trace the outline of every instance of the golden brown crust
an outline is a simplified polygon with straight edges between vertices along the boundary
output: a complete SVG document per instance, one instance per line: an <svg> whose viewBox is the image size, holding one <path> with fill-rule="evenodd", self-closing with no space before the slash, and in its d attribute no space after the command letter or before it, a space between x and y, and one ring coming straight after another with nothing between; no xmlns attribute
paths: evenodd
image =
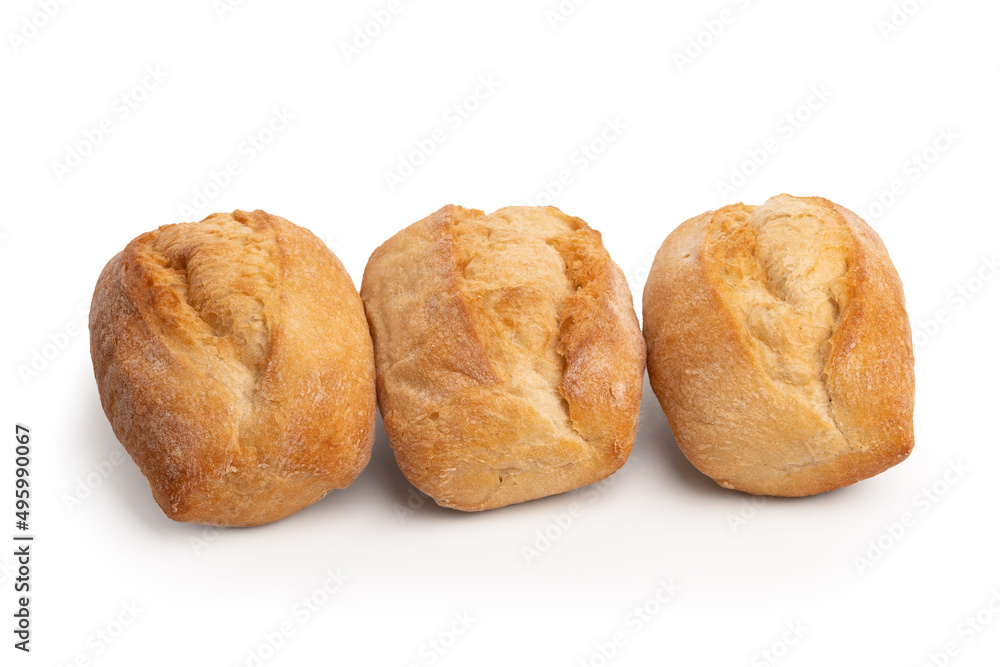
<svg viewBox="0 0 1000 667"><path fill-rule="evenodd" d="M138 237L106 265L97 284L90 315L91 351L102 404L117 436L143 472L161 509L173 520L224 526L250 526L276 521L317 501L332 489L347 487L367 464L374 435L375 406L373 349L359 296L340 261L310 232L262 211L229 213L215 214L198 223L168 225Z"/></svg>
<svg viewBox="0 0 1000 667"><path fill-rule="evenodd" d="M657 254L643 296L644 327L651 384L667 415L680 448L696 467L725 487L762 495L805 496L839 488L877 474L904 460L913 448L913 357L910 331L901 282L878 235L853 213L826 200L782 195L759 207L731 206L690 219L669 235Z"/></svg>
<svg viewBox="0 0 1000 667"><path fill-rule="evenodd" d="M596 231L553 208L506 208L487 216L481 211L449 206L403 230L376 250L367 264L361 290L375 344L380 410L399 465L409 480L443 506L470 511L490 509L566 491L603 479L625 463L634 439L641 397L645 350L625 278L607 254Z"/></svg>

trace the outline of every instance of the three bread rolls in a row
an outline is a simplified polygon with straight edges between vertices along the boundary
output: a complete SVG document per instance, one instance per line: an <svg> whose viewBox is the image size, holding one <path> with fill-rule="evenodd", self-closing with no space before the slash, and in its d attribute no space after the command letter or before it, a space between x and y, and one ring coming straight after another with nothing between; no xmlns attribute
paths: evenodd
<svg viewBox="0 0 1000 667"><path fill-rule="evenodd" d="M91 309L91 351L102 404L116 434L146 477L159 507L172 519L221 526L251 526L278 520L353 482L368 462L374 437L376 399L398 464L410 482L441 505L467 511L491 509L559 493L604 479L625 464L635 439L647 352L650 378L681 448L695 466L727 488L768 495L810 495L854 483L902 461L912 449L913 358L901 284L882 243L864 221L825 200L781 196L760 207L731 206L687 221L669 236L656 256L643 297L644 331L640 329L626 280L591 227L551 207L511 207L491 214L450 206L404 229L377 249L368 262L359 294L339 260L309 231L262 211L212 215L198 223L170 225L137 237L103 269Z"/></svg>

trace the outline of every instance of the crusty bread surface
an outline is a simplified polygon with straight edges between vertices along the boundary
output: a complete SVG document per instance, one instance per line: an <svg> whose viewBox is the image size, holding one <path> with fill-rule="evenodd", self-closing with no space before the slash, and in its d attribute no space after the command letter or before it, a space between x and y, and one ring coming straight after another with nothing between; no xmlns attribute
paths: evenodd
<svg viewBox="0 0 1000 667"><path fill-rule="evenodd" d="M626 462L636 432L646 352L625 279L604 248L599 233L554 208L512 207L487 215L481 211L449 206L403 230L376 250L367 264L361 289L375 345L380 409L397 461L410 482L444 506L469 511L494 508L567 491L606 478Z"/></svg>
<svg viewBox="0 0 1000 667"><path fill-rule="evenodd" d="M268 213L235 211L231 214L214 214L197 223L168 225L139 236L109 262L98 280L90 315L91 351L101 402L117 436L147 479L156 502L170 519L220 526L251 526L276 521L319 500L332 489L347 487L367 464L374 435L375 402L373 349L359 295L339 260L309 231Z"/></svg>
<svg viewBox="0 0 1000 667"><path fill-rule="evenodd" d="M913 449L914 374L911 335L900 279L879 236L855 214L825 199L781 195L760 206L733 205L690 219L670 234L656 255L643 295L643 323L651 385L666 413L679 447L696 467L724 487L761 495L807 496L842 487L877 474L903 461Z"/></svg>

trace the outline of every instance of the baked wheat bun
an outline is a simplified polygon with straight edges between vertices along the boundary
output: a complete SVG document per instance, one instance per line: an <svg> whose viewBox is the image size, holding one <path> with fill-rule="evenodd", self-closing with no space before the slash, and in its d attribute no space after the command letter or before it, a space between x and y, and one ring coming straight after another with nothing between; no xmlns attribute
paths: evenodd
<svg viewBox="0 0 1000 667"><path fill-rule="evenodd" d="M99 278L90 313L91 352L102 404L117 436L147 479L156 502L170 519L220 526L251 526L276 521L319 500L331 490L348 486L368 462L374 433L375 405L373 349L359 296L340 261L310 232L268 213L235 211L231 214L215 214L198 223L169 225L139 236L109 262Z"/></svg>
<svg viewBox="0 0 1000 667"><path fill-rule="evenodd" d="M781 195L758 207L734 205L690 219L670 234L656 255L643 296L644 330L652 388L662 404L681 450L698 469L724 487L761 495L806 496L839 488L877 474L903 461L913 448L914 360L901 282L878 235L855 214L826 200Z"/></svg>
<svg viewBox="0 0 1000 667"><path fill-rule="evenodd" d="M490 509L571 490L606 478L625 463L633 443L641 399L645 349L625 278L603 247L599 233L554 208L506 208L487 216L481 211L449 206L401 231L376 250L367 264L361 290L375 344L380 408L399 466L410 482L444 506L469 511Z"/></svg>

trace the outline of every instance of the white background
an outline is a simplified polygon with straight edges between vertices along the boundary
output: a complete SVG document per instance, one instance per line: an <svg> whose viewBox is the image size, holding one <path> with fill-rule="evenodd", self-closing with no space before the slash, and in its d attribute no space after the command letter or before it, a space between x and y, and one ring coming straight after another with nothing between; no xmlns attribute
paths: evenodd
<svg viewBox="0 0 1000 667"><path fill-rule="evenodd" d="M247 1L222 15L214 2L68 2L47 19L33 0L7 0L0 17L0 147L0 260L3 288L3 428L10 432L0 460L0 537L7 546L13 531L13 434L15 421L33 429L33 653L13 650L12 547L0 550L2 664L123 665L922 665L954 643L937 664L994 665L1000 650L1000 573L997 407L997 251L998 47L996 2L906 2L893 27L891 0L674 2L590 0L556 23L548 13L558 2L411 0L350 59L343 49L387 2ZM669 232L688 217L736 200L756 204L779 192L825 196L858 212L879 230L904 281L917 342L916 450L906 463L874 479L819 497L752 504L748 496L720 489L686 463L648 386L632 462L607 485L470 516L427 504L407 514L410 487L398 470L380 425L371 464L352 487L270 527L215 532L166 520L102 414L89 357L85 313L100 268L133 237L159 225L202 218L207 212L261 208L316 231L339 255L357 283L371 250L397 230L450 203L489 210L535 200L565 170L570 178L553 202L599 229L638 299L652 254ZM438 127L446 139L394 190L385 179ZM244 141L267 126L276 108L295 116L252 156ZM334 594L317 592L337 569L350 579ZM222 189L210 185L231 159L240 169ZM285 622L293 632L275 652L265 643ZM734 192L719 193L735 171L754 172ZM668 602L655 600L663 579L680 587ZM479 92L465 119L448 110ZM565 529L556 522L575 502L582 508ZM305 621L300 599L323 600ZM88 147L103 119L111 131ZM494 92L476 86L482 76L498 83ZM73 151L88 154L66 172Z"/></svg>

